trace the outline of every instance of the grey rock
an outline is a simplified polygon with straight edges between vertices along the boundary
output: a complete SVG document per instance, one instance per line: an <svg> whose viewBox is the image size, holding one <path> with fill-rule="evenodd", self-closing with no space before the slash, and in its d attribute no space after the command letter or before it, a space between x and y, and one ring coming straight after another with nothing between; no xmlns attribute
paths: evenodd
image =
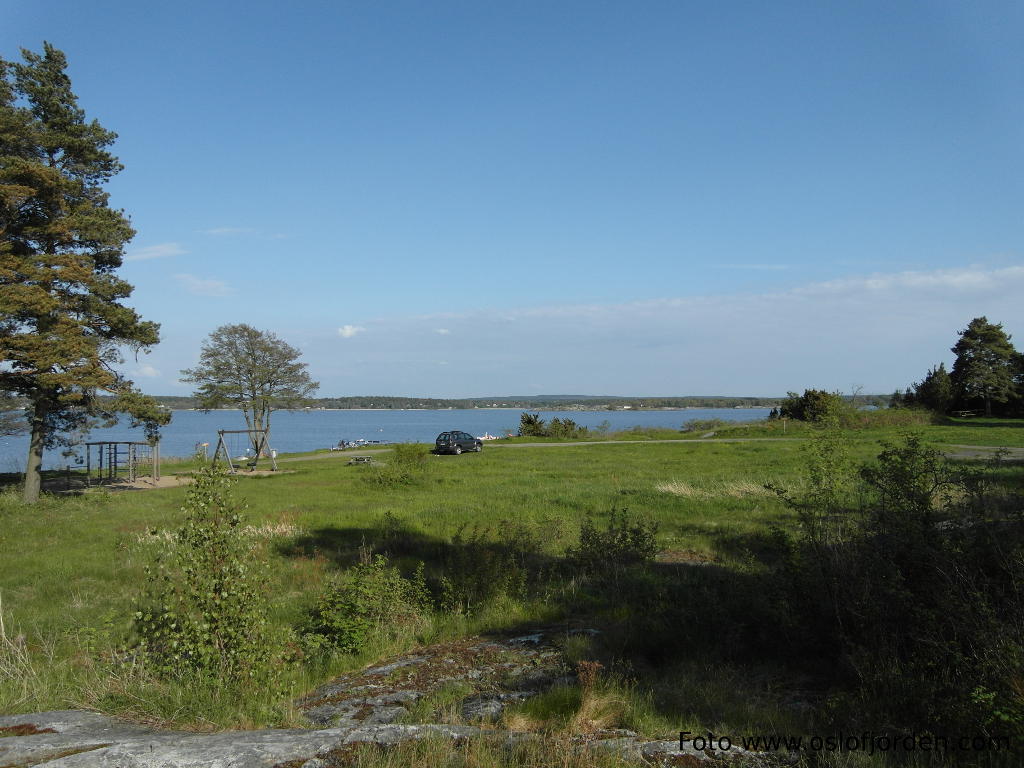
<svg viewBox="0 0 1024 768"><path fill-rule="evenodd" d="M610 738L593 741L586 744L587 749L597 752L608 752L627 760L638 760L641 756L640 744L636 738L628 737L621 737L619 738Z"/></svg>
<svg viewBox="0 0 1024 768"><path fill-rule="evenodd" d="M276 730L244 731L203 734L158 730L126 723L95 713L58 711L0 718L0 727L29 724L40 730L53 729L53 733L39 733L23 736L11 736L0 739L0 765L28 765L52 768L267 768L283 761L311 758L341 744L350 730Z"/></svg>
<svg viewBox="0 0 1024 768"><path fill-rule="evenodd" d="M640 752L643 758L650 762L660 765L669 766L679 765L689 758L702 762L727 760L747 766L756 766L767 765L768 761L764 755L746 750L737 746L733 746L726 750L718 750L710 748L703 750L698 750L690 743L684 744L681 750L679 740L671 741L656 741L644 743L640 748Z"/></svg>
<svg viewBox="0 0 1024 768"><path fill-rule="evenodd" d="M544 635L542 631L538 631L529 634L509 639L506 643L513 645L523 645L527 644L536 645L543 641Z"/></svg>
<svg viewBox="0 0 1024 768"><path fill-rule="evenodd" d="M536 694L532 691L506 693L480 694L469 697L462 702L461 707L462 719L471 721L483 719L496 720L508 704L523 700Z"/></svg>
<svg viewBox="0 0 1024 768"><path fill-rule="evenodd" d="M364 674L371 675L385 675L403 667L417 665L427 661L427 657L423 656L410 656L386 665L365 670Z"/></svg>
<svg viewBox="0 0 1024 768"><path fill-rule="evenodd" d="M408 712L406 705L413 703L423 696L420 691L396 691L376 697L354 698L335 703L331 702L310 708L305 711L306 718L317 725L330 725L334 727L357 727L364 724L390 724Z"/></svg>
<svg viewBox="0 0 1024 768"><path fill-rule="evenodd" d="M689 744L684 744L681 751L679 740L673 741L658 741L643 743L640 747L640 754L646 760L655 764L668 766L682 763L685 758L692 758L702 762L706 762L712 759L706 752L695 749Z"/></svg>
<svg viewBox="0 0 1024 768"><path fill-rule="evenodd" d="M371 743L383 746L395 745L403 742L418 740L435 736L441 736L456 741L464 740L481 734L481 729L469 726L427 724L423 725L393 724L365 726L354 730L347 734L344 740L345 744L362 743Z"/></svg>

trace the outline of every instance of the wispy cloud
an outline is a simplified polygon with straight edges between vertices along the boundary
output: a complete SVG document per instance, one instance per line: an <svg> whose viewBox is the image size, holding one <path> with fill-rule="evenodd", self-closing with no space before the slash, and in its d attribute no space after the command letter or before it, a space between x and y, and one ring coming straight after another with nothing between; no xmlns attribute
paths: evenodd
<svg viewBox="0 0 1024 768"><path fill-rule="evenodd" d="M873 392L886 392L919 379L929 367L943 360L949 365L956 333L974 317L984 315L1024 338L1024 265L876 273L802 284L779 290L691 296L671 296L613 304L568 304L375 319L373 347L364 351L359 378L366 390L394 386L394 381L429 381L439 361L424 354L421 331L449 330L457 344L446 344L444 360L461 373L457 392L546 391L670 394L709 392L724 394L776 394L807 388L848 390L854 382Z"/></svg>
<svg viewBox="0 0 1024 768"><path fill-rule="evenodd" d="M148 260L171 257L181 255L188 253L181 245L175 242L157 244L129 250L126 255L126 260L131 261L137 261Z"/></svg>
<svg viewBox="0 0 1024 768"><path fill-rule="evenodd" d="M439 335L449 335L451 334L451 330L447 328L438 328L434 331Z"/></svg>
<svg viewBox="0 0 1024 768"><path fill-rule="evenodd" d="M160 371L151 365L143 364L133 371L132 374L137 377L148 378L158 378L162 375Z"/></svg>
<svg viewBox="0 0 1024 768"><path fill-rule="evenodd" d="M214 279L205 279L186 273L174 274L175 279L179 281L189 293L200 296L219 297L230 295L234 290L223 281Z"/></svg>
<svg viewBox="0 0 1024 768"><path fill-rule="evenodd" d="M338 328L337 331L338 335L343 338L351 338L366 330L364 327L355 325L348 325L348 324Z"/></svg>
<svg viewBox="0 0 1024 768"><path fill-rule="evenodd" d="M254 233L255 229L248 227L244 227L222 226L199 231L203 234L215 236L222 236L246 234Z"/></svg>

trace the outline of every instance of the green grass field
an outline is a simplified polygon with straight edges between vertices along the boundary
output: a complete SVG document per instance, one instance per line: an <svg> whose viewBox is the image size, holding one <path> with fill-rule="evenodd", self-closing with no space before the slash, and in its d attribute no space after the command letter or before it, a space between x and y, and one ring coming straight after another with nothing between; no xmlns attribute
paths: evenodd
<svg viewBox="0 0 1024 768"><path fill-rule="evenodd" d="M652 444L649 434L634 442L563 446L487 446L481 454L430 457L424 478L413 485L388 487L366 481L373 468L347 465L338 455L282 463L278 475L239 478L236 489L266 570L272 624L291 627L299 623L327 582L371 551L389 554L405 572L424 561L429 573L438 570L440 554L461 530L498 543L519 525L530 531L552 563L578 542L581 522L623 509L657 523L658 567L653 585L668 589L663 600L680 602L681 646L659 656L657 649L630 650L630 595L640 594L643 584L624 585L622 600L593 601L567 589L527 599L503 599L468 615L437 617L427 630L327 664L294 670L280 692L268 692L260 708L210 699L147 679L111 680L109 658L130 641L131 615L159 541L180 526L185 488L48 496L33 508L21 505L13 488L0 495L0 595L8 653L0 656L0 712L87 706L150 720L195 727L232 727L295 722L288 700L340 672L418 642L569 617L595 625L605 633L604 656L631 669L621 724L655 735L676 734L681 727L741 730L809 727L805 716L780 708L779 701L814 686L819 669L793 667L782 655L739 659L715 654L719 630L706 623L709 605L684 604L688 598L730 601L718 610L770 617L773 608L759 591L759 578L772 556L771 527L796 528L795 516L764 483L797 489L803 484L806 428L738 426L716 431L722 438L787 437L783 440L720 442L699 438ZM1024 446L1024 422L970 420L917 428L937 445ZM879 441L898 437L900 426L847 431L852 461L868 461L879 451ZM784 645L785 639L760 638L760 646ZM165 472L189 472L190 466L166 466ZM1019 469L1006 472L1019 485Z"/></svg>

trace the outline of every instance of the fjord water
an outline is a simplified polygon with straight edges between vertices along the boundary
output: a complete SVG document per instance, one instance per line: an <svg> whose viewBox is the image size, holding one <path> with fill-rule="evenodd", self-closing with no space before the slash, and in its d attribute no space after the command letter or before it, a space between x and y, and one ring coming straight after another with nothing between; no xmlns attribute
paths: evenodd
<svg viewBox="0 0 1024 768"><path fill-rule="evenodd" d="M451 409L447 410L321 410L277 411L272 416L270 445L280 453L327 449L342 440L376 440L386 442L433 442L438 433L449 430L461 430L480 436L486 433L499 436L518 429L521 409ZM679 429L689 420L719 419L730 421L747 421L767 418L768 408L724 409L550 411L538 411L543 419L570 418L578 424L594 429L606 422L612 431L641 427ZM162 430L161 450L164 457L192 456L197 443L209 443L211 454L217 440L217 430L245 429L241 411L223 410L208 412L180 410L174 412L172 422ZM0 438L0 472L19 472L24 470L27 437ZM127 423L110 428L92 430L87 440L145 440L141 429L131 429ZM44 467L53 469L71 463L59 449L45 452ZM244 435L235 441L240 453L244 450Z"/></svg>

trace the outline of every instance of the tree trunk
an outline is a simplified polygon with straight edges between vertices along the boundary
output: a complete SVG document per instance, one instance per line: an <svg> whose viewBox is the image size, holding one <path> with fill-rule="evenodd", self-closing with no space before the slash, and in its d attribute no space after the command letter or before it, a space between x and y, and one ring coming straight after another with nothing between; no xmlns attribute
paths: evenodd
<svg viewBox="0 0 1024 768"><path fill-rule="evenodd" d="M991 398L986 395L985 398L985 417L992 417L992 409Z"/></svg>
<svg viewBox="0 0 1024 768"><path fill-rule="evenodd" d="M45 401L40 397L35 400L32 415L30 421L30 439L26 465L25 481L23 492L23 500L27 503L34 503L38 501L41 488L41 468L43 455L45 432L45 422L47 411Z"/></svg>
<svg viewBox="0 0 1024 768"><path fill-rule="evenodd" d="M261 407L254 406L252 424L250 428L258 431L264 429L263 422L264 414ZM260 452L261 448L260 437L257 433L250 433L249 436L256 460L260 457Z"/></svg>

